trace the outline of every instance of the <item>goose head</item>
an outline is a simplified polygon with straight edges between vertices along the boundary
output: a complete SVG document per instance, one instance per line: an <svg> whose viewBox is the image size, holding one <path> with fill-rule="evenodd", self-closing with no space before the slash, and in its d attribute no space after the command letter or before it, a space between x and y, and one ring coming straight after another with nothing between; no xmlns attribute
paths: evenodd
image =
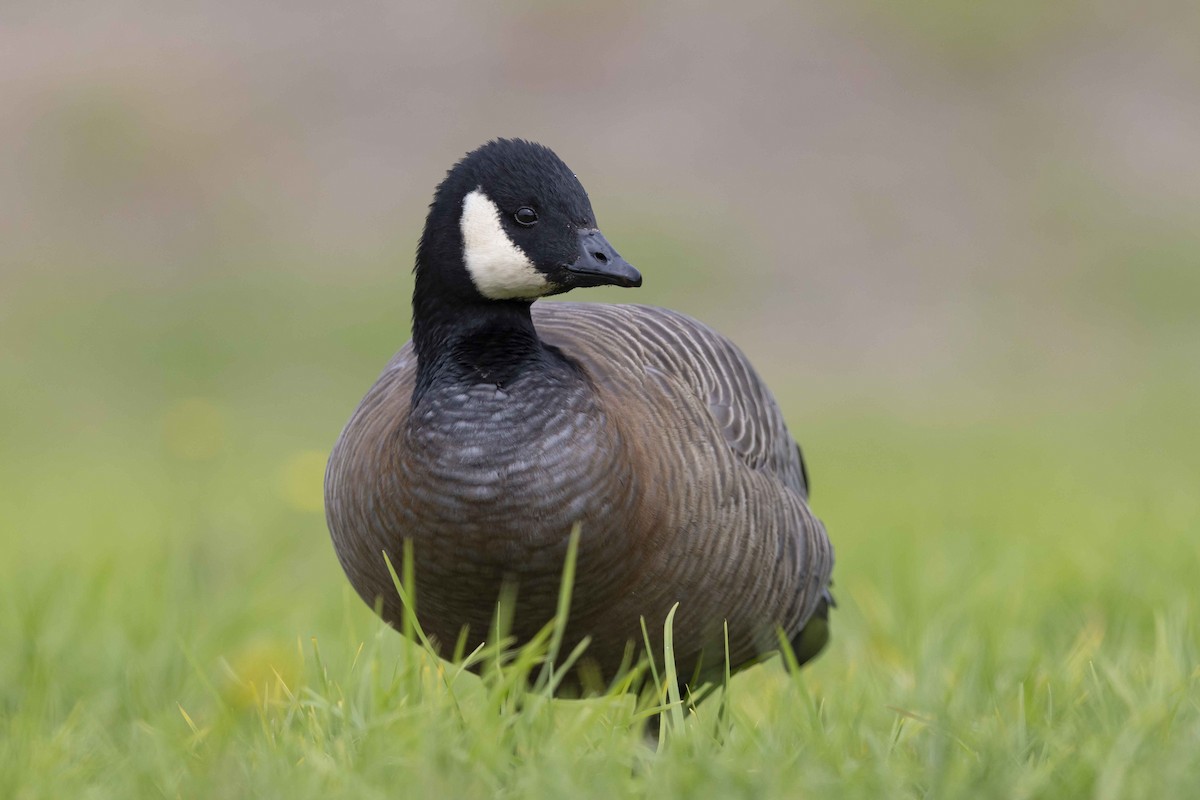
<svg viewBox="0 0 1200 800"><path fill-rule="evenodd" d="M496 139L467 154L449 172L435 192L417 254L415 302L423 295L437 295L441 301L467 305L495 302L523 303L576 288L608 285L640 287L641 274L619 255L598 229L588 195L574 174L550 148L520 139Z"/></svg>

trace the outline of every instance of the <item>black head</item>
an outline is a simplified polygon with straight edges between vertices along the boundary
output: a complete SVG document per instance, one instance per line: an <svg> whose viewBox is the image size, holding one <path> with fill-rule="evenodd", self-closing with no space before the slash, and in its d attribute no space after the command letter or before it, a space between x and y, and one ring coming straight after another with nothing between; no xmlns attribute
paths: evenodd
<svg viewBox="0 0 1200 800"><path fill-rule="evenodd" d="M598 230L588 196L576 176L548 147L518 139L497 139L471 152L452 168L438 188L430 208L417 257L417 291L436 291L444 297L465 300L528 300L581 287L607 285L640 286L641 275L621 258Z"/></svg>

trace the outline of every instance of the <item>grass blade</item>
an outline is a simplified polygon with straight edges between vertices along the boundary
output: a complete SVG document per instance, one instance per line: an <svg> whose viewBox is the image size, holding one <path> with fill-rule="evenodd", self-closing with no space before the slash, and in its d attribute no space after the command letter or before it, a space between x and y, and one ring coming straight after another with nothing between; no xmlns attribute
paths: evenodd
<svg viewBox="0 0 1200 800"><path fill-rule="evenodd" d="M535 687L539 692L552 683L556 685L562 678L555 679L555 663L561 648L569 616L576 570L578 549L581 531L581 525L577 522L573 527L569 537L556 613L553 622L553 629L545 659Z"/></svg>

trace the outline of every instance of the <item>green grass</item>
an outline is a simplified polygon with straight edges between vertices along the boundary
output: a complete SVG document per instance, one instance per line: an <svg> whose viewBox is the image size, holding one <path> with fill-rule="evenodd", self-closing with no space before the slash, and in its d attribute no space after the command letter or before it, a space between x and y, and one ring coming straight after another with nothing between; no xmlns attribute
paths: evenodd
<svg viewBox="0 0 1200 800"><path fill-rule="evenodd" d="M1056 383L1044 393L991 378L970 391L917 393L845 405L836 385L815 397L781 386L781 397L812 464L815 508L827 523L838 552L832 645L795 679L775 659L733 677L728 693L689 713L656 753L642 738L646 704L625 693L584 701L549 701L517 680L532 660L480 678L434 659L377 622L340 575L319 509L322 456L372 375L403 336L406 308L383 272L376 283L250 274L155 288L133 278L81 277L69 291L29 284L5 317L14 334L0 344L9 389L0 400L0 548L0 797L572 797L1185 797L1200 786L1200 443L1195 420L1200 390L1185 371L1163 368L1142 385ZM987 412L968 399L987 390Z"/></svg>

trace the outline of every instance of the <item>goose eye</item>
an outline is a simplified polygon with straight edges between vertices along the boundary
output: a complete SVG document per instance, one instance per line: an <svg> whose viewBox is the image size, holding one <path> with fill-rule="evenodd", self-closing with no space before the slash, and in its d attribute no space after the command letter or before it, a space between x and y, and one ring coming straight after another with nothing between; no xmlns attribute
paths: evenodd
<svg viewBox="0 0 1200 800"><path fill-rule="evenodd" d="M529 207L521 207L516 212L514 217L518 224L528 227L534 225L538 220L538 216L535 210Z"/></svg>

